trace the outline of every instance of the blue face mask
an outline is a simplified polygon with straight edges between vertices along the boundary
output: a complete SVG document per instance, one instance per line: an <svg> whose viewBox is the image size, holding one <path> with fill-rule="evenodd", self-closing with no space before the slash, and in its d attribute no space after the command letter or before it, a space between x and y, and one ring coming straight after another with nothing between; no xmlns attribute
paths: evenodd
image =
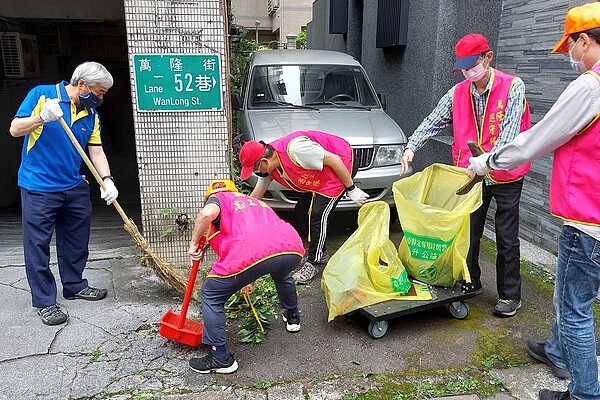
<svg viewBox="0 0 600 400"><path fill-rule="evenodd" d="M92 94L91 89L88 93L84 94L79 94L79 97L80 103L83 107L90 108L94 108L99 107L102 103L103 100L97 96L93 93ZM88 88L89 90L89 85Z"/></svg>

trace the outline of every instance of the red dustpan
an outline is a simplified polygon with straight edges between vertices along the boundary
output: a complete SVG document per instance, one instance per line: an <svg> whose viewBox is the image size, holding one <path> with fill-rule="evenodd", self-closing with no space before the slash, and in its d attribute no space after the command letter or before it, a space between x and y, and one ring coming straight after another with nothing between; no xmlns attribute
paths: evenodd
<svg viewBox="0 0 600 400"><path fill-rule="evenodd" d="M202 322L188 319L186 317L200 263L203 257L204 252L199 260L194 260L190 273L182 306L180 315L173 312L173 308L170 308L161 318L160 323L159 334L164 337L189 346L195 346L199 345L202 339L202 332L204 326ZM206 241L206 236L202 236L198 247L203 249Z"/></svg>

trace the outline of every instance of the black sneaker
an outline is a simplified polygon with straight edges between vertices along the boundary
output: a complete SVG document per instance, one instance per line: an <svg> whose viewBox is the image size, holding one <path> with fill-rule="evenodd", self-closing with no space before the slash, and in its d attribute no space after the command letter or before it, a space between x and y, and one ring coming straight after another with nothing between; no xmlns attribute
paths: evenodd
<svg viewBox="0 0 600 400"><path fill-rule="evenodd" d="M514 316L519 308L521 308L521 301L519 300L504 299L500 299L496 305L493 310L494 314L499 316L506 317Z"/></svg>
<svg viewBox="0 0 600 400"><path fill-rule="evenodd" d="M62 311L58 305L55 304L50 306L38 309L37 313L41 318L43 323L47 325L58 325L64 323L68 318L67 314Z"/></svg>
<svg viewBox="0 0 600 400"><path fill-rule="evenodd" d="M232 354L229 355L227 362L223 363L214 358L212 352L204 357L200 358L194 358L190 359L189 364L190 368L195 371L201 373L205 374L210 373L216 373L229 374L234 372L238 369L238 365L234 358Z"/></svg>
<svg viewBox="0 0 600 400"><path fill-rule="evenodd" d="M562 392L549 390L547 389L543 389L539 391L539 399L542 400L571 400L570 395L568 391Z"/></svg>
<svg viewBox="0 0 600 400"><path fill-rule="evenodd" d="M79 292L73 295L74 296L65 297L65 299L70 300L81 299L91 301L95 301L103 299L107 296L107 289L99 289L87 286L89 287L83 289Z"/></svg>
<svg viewBox="0 0 600 400"><path fill-rule="evenodd" d="M546 354L544 348L545 342L541 342L530 340L527 344L528 348L528 352L532 358L540 362L544 363L550 367L554 375L561 379L570 379L570 374L568 370L563 368L560 368L554 364Z"/></svg>
<svg viewBox="0 0 600 400"><path fill-rule="evenodd" d="M283 321L286 322L286 330L289 332L299 332L301 328L299 314L291 314L289 310L286 310L283 315Z"/></svg>

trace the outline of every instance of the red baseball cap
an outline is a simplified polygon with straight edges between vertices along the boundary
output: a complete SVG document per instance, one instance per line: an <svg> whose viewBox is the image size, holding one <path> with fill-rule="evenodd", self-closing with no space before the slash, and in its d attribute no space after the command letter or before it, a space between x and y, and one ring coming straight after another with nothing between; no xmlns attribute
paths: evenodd
<svg viewBox="0 0 600 400"><path fill-rule="evenodd" d="M479 34L468 34L460 39L455 46L455 50L456 60L452 69L452 73L460 69L464 69L466 70L472 68L480 57L481 53L489 51L490 49L487 39L483 36Z"/></svg>
<svg viewBox="0 0 600 400"><path fill-rule="evenodd" d="M266 149L264 145L258 142L254 141L248 141L243 145L239 154L239 160L242 166L240 177L241 180L247 180L250 176L254 170L254 166L256 162L260 160L264 154Z"/></svg>
<svg viewBox="0 0 600 400"><path fill-rule="evenodd" d="M589 30L600 27L600 2L595 2L582 5L582 6L571 8L567 13L564 26L564 35L555 46L551 52L552 53L568 53L567 44L568 39L571 34L588 31Z"/></svg>

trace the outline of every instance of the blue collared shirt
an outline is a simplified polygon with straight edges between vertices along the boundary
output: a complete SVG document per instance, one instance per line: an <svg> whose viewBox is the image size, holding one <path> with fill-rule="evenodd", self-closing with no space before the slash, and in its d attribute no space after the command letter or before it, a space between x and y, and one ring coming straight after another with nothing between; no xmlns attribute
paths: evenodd
<svg viewBox="0 0 600 400"><path fill-rule="evenodd" d="M26 135L23 145L21 163L18 174L18 185L24 189L41 192L56 192L70 189L78 185L82 180L80 169L82 159L58 121L51 121L42 125ZM79 111L71 101L66 90L67 82L64 81L55 85L42 85L34 87L28 94L17 111L15 117L22 118L40 114L46 99L59 99L59 103L63 112L63 118L70 127L79 144L84 148L89 145L101 145L99 116L94 109L84 109Z"/></svg>

